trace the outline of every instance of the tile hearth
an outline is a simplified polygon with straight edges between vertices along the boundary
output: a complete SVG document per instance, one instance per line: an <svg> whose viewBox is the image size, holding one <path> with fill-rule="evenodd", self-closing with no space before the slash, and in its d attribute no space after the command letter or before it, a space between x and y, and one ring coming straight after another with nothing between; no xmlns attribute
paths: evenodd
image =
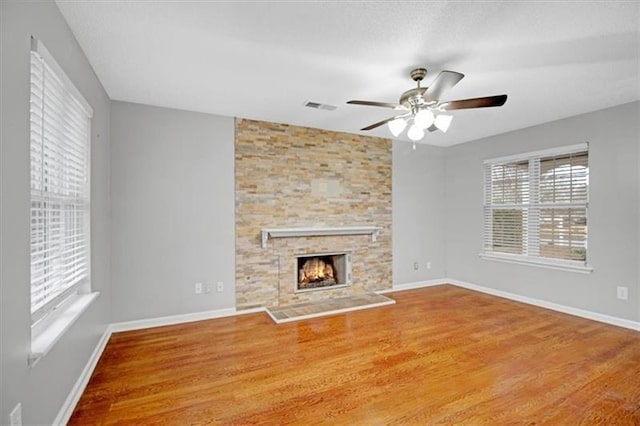
<svg viewBox="0 0 640 426"><path fill-rule="evenodd" d="M319 301L299 303L291 305L268 308L267 312L277 324L325 316L388 305L395 304L395 300L379 294L370 292Z"/></svg>

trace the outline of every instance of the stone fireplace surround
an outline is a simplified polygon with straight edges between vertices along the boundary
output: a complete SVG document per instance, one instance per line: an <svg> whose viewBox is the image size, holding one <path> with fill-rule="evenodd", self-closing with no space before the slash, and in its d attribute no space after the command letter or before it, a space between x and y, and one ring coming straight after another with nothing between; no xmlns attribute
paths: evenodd
<svg viewBox="0 0 640 426"><path fill-rule="evenodd" d="M266 248L269 239L284 238L294 239L304 237L308 238L313 237L348 236L368 236L372 243L376 241L381 231L381 227L371 226L352 226L348 227L310 227L288 228L268 228L262 229L262 247ZM293 255L293 274L286 274L291 260L283 257L291 254L285 251L279 255L278 264L279 269L278 294L280 305L285 300L299 301L296 295L291 296L287 287L293 285L295 294L301 291L309 291L299 289L295 280L291 278L297 275L298 264L296 260L300 257L312 257L319 254L313 251L316 246L317 242L314 237L308 243L306 239L297 243L302 245L302 251ZM340 252L322 252L331 254L336 253L343 253L349 257L348 281L334 287L321 287L312 290L332 291L332 294L326 293L315 296L308 296L308 300L346 295L354 291L351 289L337 290L352 284L353 270L352 266L353 252L339 248ZM296 240L288 244L297 247ZM354 288L358 290L365 290L358 287ZM335 242L329 238L329 242Z"/></svg>
<svg viewBox="0 0 640 426"><path fill-rule="evenodd" d="M236 118L235 174L236 196L236 307L240 310L255 307L276 307L392 288L391 209L391 140ZM309 254L347 252L352 256L352 286L318 291L296 292L293 274L297 267L297 256ZM309 233L281 235L282 231L308 229ZM353 232L346 235L334 231L350 227Z"/></svg>
<svg viewBox="0 0 640 426"><path fill-rule="evenodd" d="M278 276L276 281L277 301L273 306L290 305L303 302L314 301L347 296L356 293L386 288L382 285L376 286L374 282L370 285L362 279L370 275L377 277L383 283L385 271L384 262L367 264L367 252L370 248L371 240L367 236L359 235L345 235L341 236L323 236L282 238L274 242L270 255L277 260ZM301 292L297 290L294 275L297 268L297 257L303 255L313 255L317 253L332 253L334 252L347 252L351 257L351 266L352 280L351 285L346 286L326 287L310 292Z"/></svg>

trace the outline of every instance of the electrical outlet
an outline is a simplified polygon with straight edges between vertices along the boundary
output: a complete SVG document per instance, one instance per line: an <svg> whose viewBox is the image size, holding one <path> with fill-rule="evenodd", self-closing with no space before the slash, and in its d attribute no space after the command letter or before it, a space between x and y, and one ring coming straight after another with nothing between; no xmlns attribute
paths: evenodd
<svg viewBox="0 0 640 426"><path fill-rule="evenodd" d="M202 283L195 283L195 293L198 294L202 294L203 292L203 287Z"/></svg>
<svg viewBox="0 0 640 426"><path fill-rule="evenodd" d="M9 416L9 425L12 426L22 426L22 422L21 403L18 403L10 413Z"/></svg>
<svg viewBox="0 0 640 426"><path fill-rule="evenodd" d="M617 289L617 298L621 300L628 300L628 288L626 287L618 286Z"/></svg>
<svg viewBox="0 0 640 426"><path fill-rule="evenodd" d="M418 270L419 268L419 264L418 262L414 262L413 266L414 270Z"/></svg>
<svg viewBox="0 0 640 426"><path fill-rule="evenodd" d="M430 261L426 263L426 268L430 270L431 268L431 263Z"/></svg>
<svg viewBox="0 0 640 426"><path fill-rule="evenodd" d="M217 283L217 289L216 287L217 292L223 292L224 288L223 283L224 282L220 281L218 282Z"/></svg>

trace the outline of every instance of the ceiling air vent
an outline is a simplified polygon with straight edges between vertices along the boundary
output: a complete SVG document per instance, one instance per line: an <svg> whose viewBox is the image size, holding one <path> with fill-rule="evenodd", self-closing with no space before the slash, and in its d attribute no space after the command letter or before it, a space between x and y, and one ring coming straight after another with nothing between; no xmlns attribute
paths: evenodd
<svg viewBox="0 0 640 426"><path fill-rule="evenodd" d="M306 107L323 110L332 111L336 109L338 107L331 105L323 104L309 101L304 104L305 108Z"/></svg>

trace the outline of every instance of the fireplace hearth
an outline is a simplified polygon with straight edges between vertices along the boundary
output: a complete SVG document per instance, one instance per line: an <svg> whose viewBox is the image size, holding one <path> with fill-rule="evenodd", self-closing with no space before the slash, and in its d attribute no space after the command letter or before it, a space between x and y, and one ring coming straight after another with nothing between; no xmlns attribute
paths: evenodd
<svg viewBox="0 0 640 426"><path fill-rule="evenodd" d="M296 287L296 291L302 291L323 289L339 287L343 287L351 283L351 253L326 253L324 254L318 254L297 256Z"/></svg>

